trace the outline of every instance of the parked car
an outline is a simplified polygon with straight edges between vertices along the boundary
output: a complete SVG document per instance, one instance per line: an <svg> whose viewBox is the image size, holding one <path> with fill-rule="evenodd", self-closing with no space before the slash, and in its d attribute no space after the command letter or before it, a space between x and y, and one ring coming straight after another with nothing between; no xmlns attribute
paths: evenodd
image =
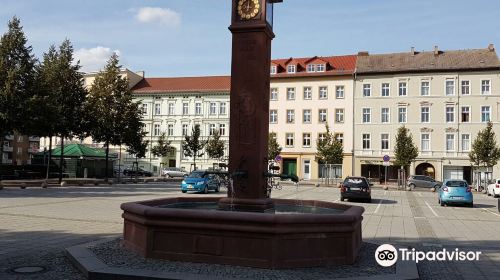
<svg viewBox="0 0 500 280"><path fill-rule="evenodd" d="M488 185L487 188L487 192L488 196L494 196L495 198L500 196L500 179L495 179L493 183Z"/></svg>
<svg viewBox="0 0 500 280"><path fill-rule="evenodd" d="M181 189L182 193L186 193L188 191L194 191L206 193L210 190L214 190L216 192L220 192L220 182L215 174L209 174L204 170L196 170L186 177L184 179L181 184Z"/></svg>
<svg viewBox="0 0 500 280"><path fill-rule="evenodd" d="M185 177L189 174L188 173L180 168L174 167L169 167L162 170L162 175L168 177L168 178L179 177Z"/></svg>
<svg viewBox="0 0 500 280"><path fill-rule="evenodd" d="M153 176L152 172L147 171L141 168L127 168L123 170L123 174L129 176L142 176L149 177Z"/></svg>
<svg viewBox="0 0 500 280"><path fill-rule="evenodd" d="M423 175L411 175L410 177L409 175L407 182L407 186L413 189L416 187L429 188L433 188L438 189L441 184L441 182L437 181L431 177Z"/></svg>
<svg viewBox="0 0 500 280"><path fill-rule="evenodd" d="M449 204L464 204L470 207L473 207L473 196L471 188L465 180L453 179L446 179L438 190L438 203L442 206Z"/></svg>
<svg viewBox="0 0 500 280"><path fill-rule="evenodd" d="M343 201L346 199L358 199L363 200L370 203L371 201L371 187L373 184L368 181L365 177L346 177L342 184L340 189L341 193L341 197L340 200Z"/></svg>

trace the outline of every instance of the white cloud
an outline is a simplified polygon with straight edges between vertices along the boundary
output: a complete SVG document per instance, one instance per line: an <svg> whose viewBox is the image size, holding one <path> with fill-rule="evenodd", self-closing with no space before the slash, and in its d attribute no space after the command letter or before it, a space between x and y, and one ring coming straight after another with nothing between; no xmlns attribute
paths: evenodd
<svg viewBox="0 0 500 280"><path fill-rule="evenodd" d="M181 15L173 10L167 8L149 7L143 7L138 10L136 15L136 19L140 22L145 23L157 22L163 25L172 26L176 26L180 24L181 20Z"/></svg>
<svg viewBox="0 0 500 280"><path fill-rule="evenodd" d="M101 70L114 52L120 55L120 50L112 50L109 48L98 46L97 47L88 49L84 48L78 49L75 53L75 61L80 60L80 64L83 72L92 72Z"/></svg>

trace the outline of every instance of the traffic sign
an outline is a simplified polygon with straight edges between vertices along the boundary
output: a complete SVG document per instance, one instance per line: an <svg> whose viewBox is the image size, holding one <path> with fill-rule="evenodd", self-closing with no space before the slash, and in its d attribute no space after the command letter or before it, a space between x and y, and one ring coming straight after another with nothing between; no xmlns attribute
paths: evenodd
<svg viewBox="0 0 500 280"><path fill-rule="evenodd" d="M389 162L390 160L390 156L388 155L384 155L383 159L385 163L386 162Z"/></svg>
<svg viewBox="0 0 500 280"><path fill-rule="evenodd" d="M389 166L392 164L388 161L384 161L383 164L383 166Z"/></svg>
<svg viewBox="0 0 500 280"><path fill-rule="evenodd" d="M275 161L281 161L282 159L283 158L279 155L278 154L275 158Z"/></svg>

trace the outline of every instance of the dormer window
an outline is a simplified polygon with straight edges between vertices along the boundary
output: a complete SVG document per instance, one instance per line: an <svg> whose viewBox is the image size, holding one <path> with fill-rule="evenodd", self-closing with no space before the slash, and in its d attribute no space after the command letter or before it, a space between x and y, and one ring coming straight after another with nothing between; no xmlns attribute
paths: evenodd
<svg viewBox="0 0 500 280"><path fill-rule="evenodd" d="M287 68L287 73L293 74L291 73L296 73L296 65L288 65Z"/></svg>
<svg viewBox="0 0 500 280"><path fill-rule="evenodd" d="M325 70L325 65L323 64L308 64L307 67L307 72L324 72Z"/></svg>
<svg viewBox="0 0 500 280"><path fill-rule="evenodd" d="M270 72L270 74L276 74L277 72L277 66L275 65L271 65Z"/></svg>
<svg viewBox="0 0 500 280"><path fill-rule="evenodd" d="M317 64L316 67L316 72L324 72L325 70L325 65L323 64Z"/></svg>
<svg viewBox="0 0 500 280"><path fill-rule="evenodd" d="M313 64L308 64L307 67L307 72L315 72L315 65Z"/></svg>

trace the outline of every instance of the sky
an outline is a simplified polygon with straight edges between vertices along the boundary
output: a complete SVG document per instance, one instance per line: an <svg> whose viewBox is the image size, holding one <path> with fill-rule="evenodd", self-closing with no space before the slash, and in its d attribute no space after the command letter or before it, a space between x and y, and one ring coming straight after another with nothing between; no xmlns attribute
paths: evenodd
<svg viewBox="0 0 500 280"><path fill-rule="evenodd" d="M101 69L113 51L119 53L121 64L133 71L145 71L147 77L206 76L230 74L231 52L231 34L228 28L231 18L231 0L26 0L0 0L0 34L6 33L8 21L14 16L20 17L28 42L39 59L52 43L57 46L67 37L75 47L75 56L80 62L83 71L89 72ZM490 42L500 47L500 0L419 0L415 1L403 0L285 0L275 6L274 19L274 31L276 35L272 47L272 58L324 56L354 54L361 50L376 53L405 52L414 47L419 51L432 49L437 45L441 50L486 48Z"/></svg>

